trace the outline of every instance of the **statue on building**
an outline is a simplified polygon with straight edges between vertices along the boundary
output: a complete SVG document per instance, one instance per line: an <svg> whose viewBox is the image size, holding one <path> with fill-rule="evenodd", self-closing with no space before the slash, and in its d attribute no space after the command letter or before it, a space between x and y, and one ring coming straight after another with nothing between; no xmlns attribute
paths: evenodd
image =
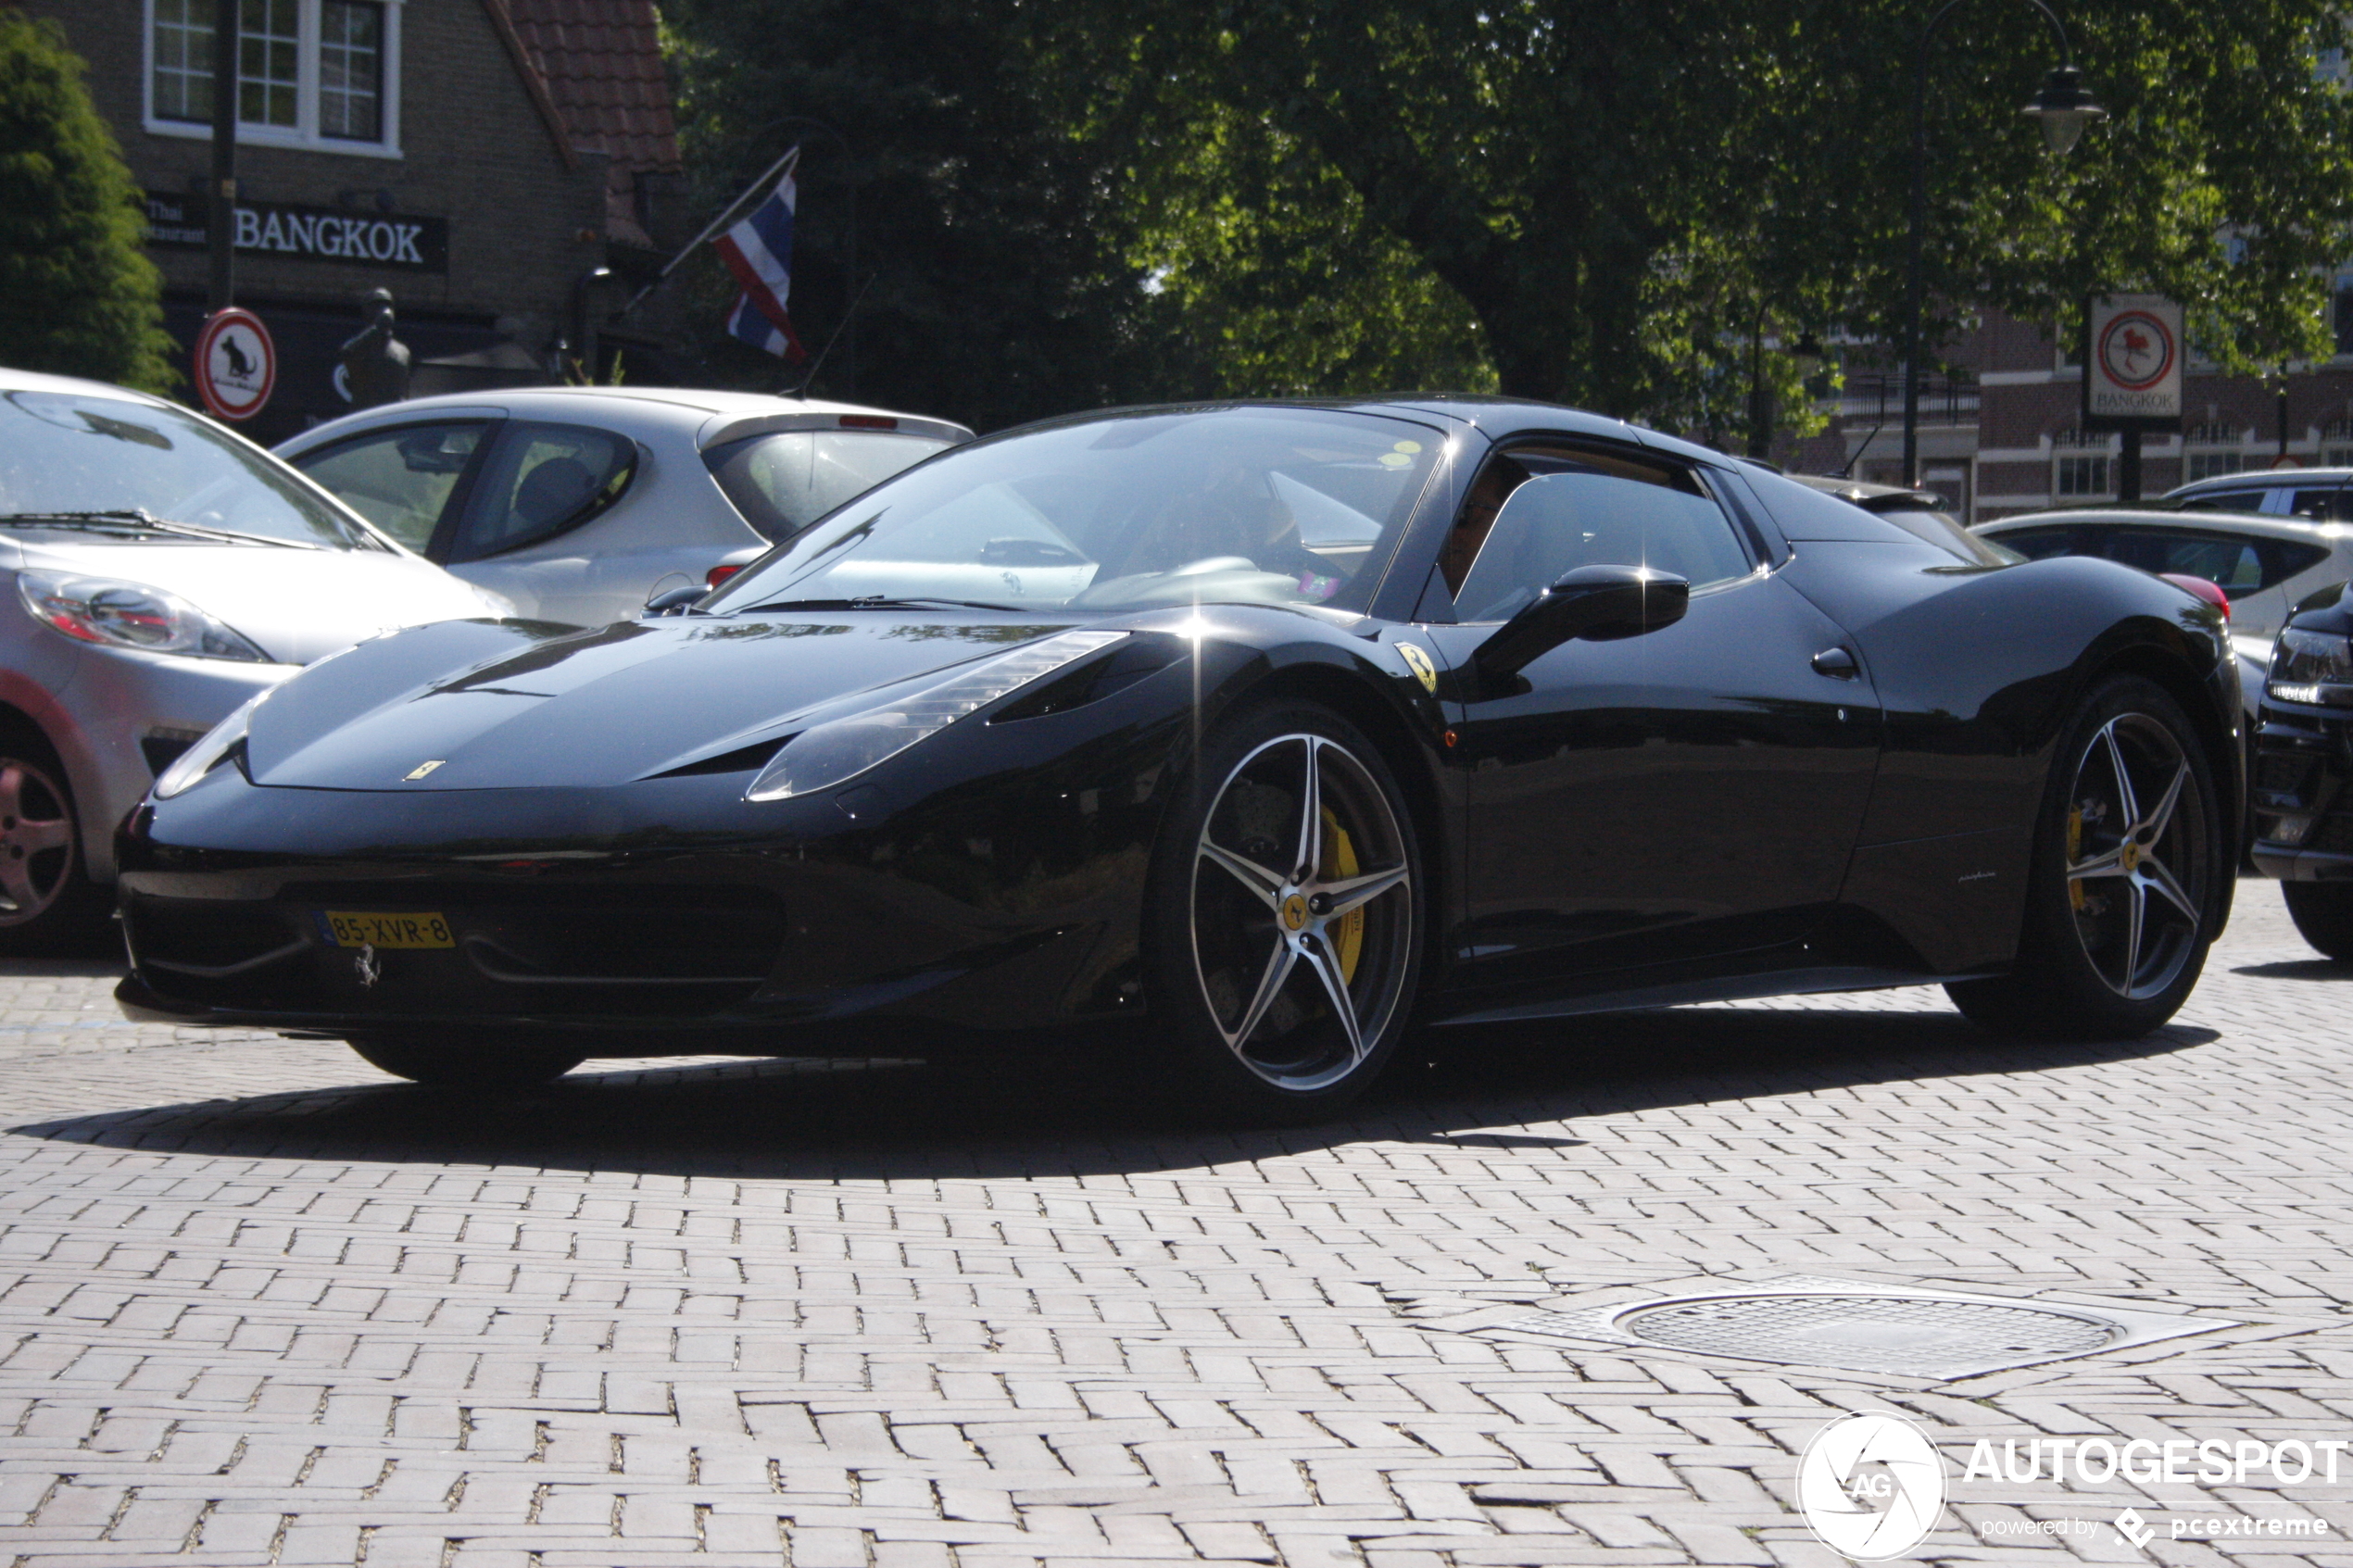
<svg viewBox="0 0 2353 1568"><path fill-rule="evenodd" d="M410 350L394 335L395 313L390 291L379 287L369 292L363 300L367 325L340 347L337 357L354 409L362 409L404 400L408 395L410 370Z"/></svg>

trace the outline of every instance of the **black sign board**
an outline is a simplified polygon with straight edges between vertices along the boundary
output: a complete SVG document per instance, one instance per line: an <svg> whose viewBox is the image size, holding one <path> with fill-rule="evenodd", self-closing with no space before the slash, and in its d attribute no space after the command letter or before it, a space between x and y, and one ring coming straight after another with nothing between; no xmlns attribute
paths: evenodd
<svg viewBox="0 0 2353 1568"><path fill-rule="evenodd" d="M288 204L240 201L236 207L235 250L244 253L416 272L447 273L448 220L442 218L319 207ZM202 248L208 244L208 215L200 196L145 192L146 241L160 245Z"/></svg>

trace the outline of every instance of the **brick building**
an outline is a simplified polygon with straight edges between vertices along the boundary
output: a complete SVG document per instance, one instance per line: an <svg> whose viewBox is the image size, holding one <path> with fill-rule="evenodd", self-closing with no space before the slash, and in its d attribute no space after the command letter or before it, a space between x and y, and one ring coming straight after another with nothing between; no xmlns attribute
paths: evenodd
<svg viewBox="0 0 2353 1568"><path fill-rule="evenodd" d="M2116 498L2120 437L2081 430L2082 369L2075 348L2057 346L2048 330L1991 313L1944 357L1954 370L1924 379L1919 432L1922 480L1973 521L2056 506L2089 505ZM2353 465L2353 296L2339 295L2340 354L2324 364L2297 370L2281 383L2220 374L2192 353L2184 370L2183 432L2143 439L2143 496L2149 499L2193 479L2288 463L2303 467ZM1779 457L1793 470L1826 473L1851 460L1854 477L1894 483L1901 477L1901 376L1877 370L1852 372L1828 433L1803 443L1783 442Z"/></svg>
<svg viewBox="0 0 2353 1568"><path fill-rule="evenodd" d="M617 341L595 331L632 278L645 275L673 232L679 162L650 0L243 0L236 298L269 324L280 353L278 391L246 432L269 443L346 409L333 353L360 325L359 298L377 286L393 292L418 394L547 380L588 340L626 344L633 380L661 379L661 323ZM165 272L167 324L185 349L207 310L206 185L210 166L212 0L16 0L23 10L55 19L89 67L88 84L148 198L149 253Z"/></svg>

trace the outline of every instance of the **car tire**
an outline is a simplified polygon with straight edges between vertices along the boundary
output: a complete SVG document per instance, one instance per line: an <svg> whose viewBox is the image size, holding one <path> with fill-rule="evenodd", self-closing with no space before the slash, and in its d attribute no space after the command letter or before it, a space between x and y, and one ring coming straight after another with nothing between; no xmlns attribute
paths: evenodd
<svg viewBox="0 0 2353 1568"><path fill-rule="evenodd" d="M2311 947L2334 961L2353 961L2353 882L2287 882L2281 884L2287 910L2298 932Z"/></svg>
<svg viewBox="0 0 2353 1568"><path fill-rule="evenodd" d="M346 1041L359 1056L382 1071L428 1086L497 1090L531 1087L560 1077L586 1059L586 1053L561 1045L514 1041L491 1036L398 1035L354 1036Z"/></svg>
<svg viewBox="0 0 2353 1568"><path fill-rule="evenodd" d="M84 874L79 816L63 767L47 741L25 727L0 731L0 953L36 953L95 935L111 913L111 898Z"/></svg>
<svg viewBox="0 0 2353 1568"><path fill-rule="evenodd" d="M1379 1074L1409 1024L1419 984L1428 889L1411 813L1391 771L1377 747L1341 716L1321 705L1287 700L1255 708L1209 736L1162 829L1148 881L1143 934L1148 1004L1155 1023L1163 1079L1190 1104L1221 1119L1290 1124L1325 1118L1355 1098Z"/></svg>
<svg viewBox="0 0 2353 1568"><path fill-rule="evenodd" d="M2036 828L2017 961L2006 976L1947 985L1948 995L1969 1019L2002 1034L2040 1038L2120 1039L2142 1036L2171 1020L2196 985L2221 918L2237 854L2224 830L2208 759L2183 709L2163 688L2140 676L2114 676L2099 684L2082 700L2060 739Z"/></svg>

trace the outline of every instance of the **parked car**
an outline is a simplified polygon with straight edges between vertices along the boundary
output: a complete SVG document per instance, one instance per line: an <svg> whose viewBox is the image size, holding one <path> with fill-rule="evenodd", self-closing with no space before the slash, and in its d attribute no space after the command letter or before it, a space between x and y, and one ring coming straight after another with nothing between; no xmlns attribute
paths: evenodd
<svg viewBox="0 0 2353 1568"><path fill-rule="evenodd" d="M422 397L333 420L280 445L278 453L408 548L514 602L525 616L585 627L635 616L657 586L711 585L863 489L973 435L953 422L849 405L732 392L592 387L532 389Z"/></svg>
<svg viewBox="0 0 2353 1568"><path fill-rule="evenodd" d="M283 463L217 424L163 399L97 383L0 369L0 945L33 942L105 910L98 888L114 875L113 830L164 767L227 714L301 668L378 632L432 621L505 616L511 607L389 542Z"/></svg>
<svg viewBox="0 0 2353 1568"><path fill-rule="evenodd" d="M2175 1012L2229 911L2240 796L2236 673L2214 604L2105 559L2015 560L1949 523L1884 517L1681 441L1567 408L1494 399L1116 409L978 440L883 483L685 612L568 633L532 621L424 628L367 646L252 704L182 759L125 830L126 1010L137 1018L338 1035L395 1073L476 1088L539 1080L597 1054L1011 1051L1049 1030L1251 1119L1320 1115L1366 1086L1410 1028L1936 982L1990 1028L2082 1038L2139 1035Z"/></svg>
<svg viewBox="0 0 2353 1568"><path fill-rule="evenodd" d="M2185 509L2102 508L2031 513L1979 523L1973 532L2029 558L2095 555L2150 571L2203 579L2218 585L2229 600L2231 640L2241 668L2242 690L2250 736L2274 641L2296 604L2323 587L2353 577L2353 526L2278 513L2206 509L2202 505Z"/></svg>
<svg viewBox="0 0 2353 1568"><path fill-rule="evenodd" d="M2279 517L2299 517L2321 521L2353 521L2353 469L2338 467L2254 470L2206 478L2174 488L2154 504L2163 509L2240 512Z"/></svg>
<svg viewBox="0 0 2353 1568"><path fill-rule="evenodd" d="M2287 909L2300 933L2315 948L2335 960L2353 961L2353 597L2344 584L2310 598L2292 615L2280 635L2262 698L2250 793L2255 826L2253 858L2259 870L2282 882Z"/></svg>

